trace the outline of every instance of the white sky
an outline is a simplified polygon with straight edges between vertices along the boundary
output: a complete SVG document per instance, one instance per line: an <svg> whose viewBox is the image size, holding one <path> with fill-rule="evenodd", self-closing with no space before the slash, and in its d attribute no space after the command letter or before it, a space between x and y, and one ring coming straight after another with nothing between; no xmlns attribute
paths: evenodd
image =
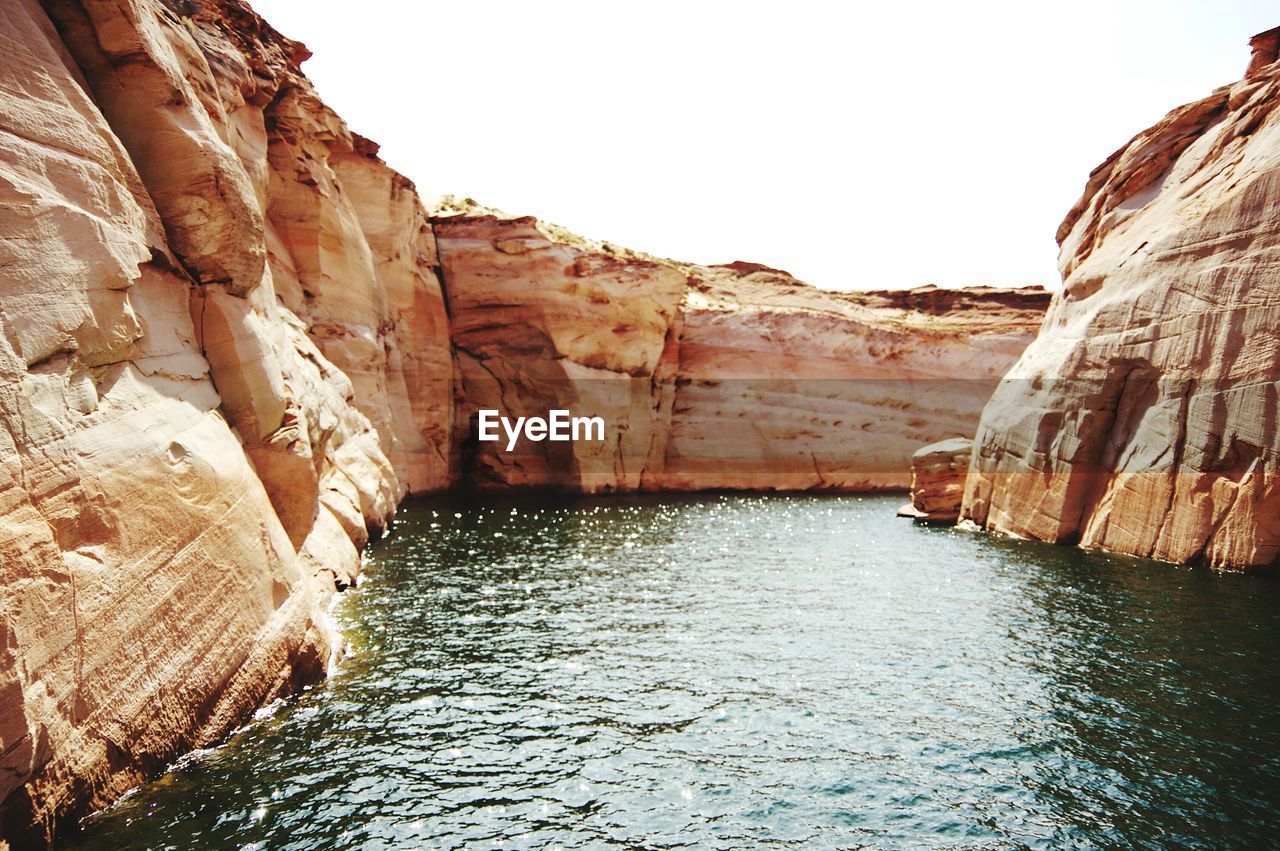
<svg viewBox="0 0 1280 851"><path fill-rule="evenodd" d="M777 2L507 2L379 0L250 0L275 27L315 51L304 67L324 98L352 128L382 144L382 156L428 194L454 193L518 214L533 214L586 235L697 263L745 259L783 268L816 285L843 290L941 284L1057 284L1055 230L1095 165L1172 108L1239 78L1248 62L1247 37L1280 23L1276 0L1072 0L1068 2L929 2L857 4L825 0Z"/></svg>

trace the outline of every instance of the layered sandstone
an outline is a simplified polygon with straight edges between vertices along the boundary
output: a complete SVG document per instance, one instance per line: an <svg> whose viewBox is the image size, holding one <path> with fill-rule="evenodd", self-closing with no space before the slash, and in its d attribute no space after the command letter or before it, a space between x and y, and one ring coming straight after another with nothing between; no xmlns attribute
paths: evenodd
<svg viewBox="0 0 1280 851"><path fill-rule="evenodd" d="M194 3L118 0L11 0L0 11L0 446L0 840L40 843L193 747L217 740L264 702L322 674L336 645L324 610L330 595L354 580L369 530L384 527L401 496L465 482L488 487L556 487L578 490L902 487L913 446L972 426L991 384L1033 335L1047 296L1036 290L829 294L752 264L691 267L584 240L545 224L466 211L432 221L413 188L319 100L299 67L307 50L275 32L239 0ZM563 407L606 416L609 442L523 447L510 457L474 440L470 424L480 406L516 415Z"/></svg>
<svg viewBox="0 0 1280 851"><path fill-rule="evenodd" d="M320 103L296 65L306 53L236 2L166 6L147 0L14 0L0 10L0 415L0 840L45 841L69 818L106 803L192 747L216 740L264 702L322 674L334 645L325 613L327 596L354 576L368 529L383 526L406 488L425 491L446 481L452 364L429 222L409 183L388 169Z"/></svg>
<svg viewBox="0 0 1280 851"><path fill-rule="evenodd" d="M952 438L919 448L912 456L911 473L910 503L901 510L900 514L928 524L956 524L960 514L973 444L968 438Z"/></svg>
<svg viewBox="0 0 1280 851"><path fill-rule="evenodd" d="M442 279L450 307L460 380L455 459L458 477L482 488L549 486L588 491L745 489L800 490L906 489L912 454L919 445L971 430L997 381L1036 333L1049 295L1039 288L837 293L813 288L780 271L746 263L709 267L667 261L576 236L529 218L509 218L491 211L465 209L435 220ZM602 417L610 424L610 442L560 444L522 440L510 454L503 444L476 441L476 411L484 407L534 417L556 408Z"/></svg>
<svg viewBox="0 0 1280 851"><path fill-rule="evenodd" d="M435 227L442 277L449 302L459 379L455 465L458 478L484 488L553 487L591 492L638 489L649 445L660 439L659 389L653 381L686 288L685 276L674 266L629 253L619 255L556 239L543 231L532 217L512 219L466 214L436 219ZM534 443L525 440L510 453L499 443L479 443L476 438L476 410L497 408L509 416L545 415L549 409L567 409L581 415L603 416L609 424L608 442Z"/></svg>
<svg viewBox="0 0 1280 851"><path fill-rule="evenodd" d="M785 273L744 263L721 267L688 267L690 284L676 340L670 425L664 451L651 457L646 484L656 489L691 490L712 488L845 491L902 490L909 485L911 456L919 445L970 432L1001 373L1017 358L1038 329L1049 294L1039 288L943 290L933 287L897 292L828 292L804 284Z"/></svg>
<svg viewBox="0 0 1280 851"><path fill-rule="evenodd" d="M1098 166L1058 233L1064 289L1055 295L1042 332L1010 372L984 412L963 511L978 526L1042 540L1071 543L1177 562L1201 560L1224 569L1274 564L1280 544L1280 490L1278 486L1277 382L1280 374L1280 150L1280 71L1275 30L1254 39L1254 56L1245 79L1174 111Z"/></svg>

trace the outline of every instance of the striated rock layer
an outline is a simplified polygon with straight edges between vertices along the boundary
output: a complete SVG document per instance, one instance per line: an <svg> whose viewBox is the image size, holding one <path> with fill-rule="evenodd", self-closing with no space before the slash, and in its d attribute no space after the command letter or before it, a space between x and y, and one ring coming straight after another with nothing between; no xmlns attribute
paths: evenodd
<svg viewBox="0 0 1280 851"><path fill-rule="evenodd" d="M1048 296L1042 289L945 291L930 287L901 292L830 293L805 285L781 272L738 263L727 267L689 267L691 284L676 342L670 425L664 451L652 459L645 484L660 489L742 488L868 490L908 488L912 456L918 445L970 431L999 377L1030 341L1039 325Z"/></svg>
<svg viewBox="0 0 1280 851"><path fill-rule="evenodd" d="M449 300L460 380L454 455L458 478L480 488L553 487L589 491L746 489L904 490L909 484L911 455L920 444L971 431L993 387L1035 334L1049 295L1040 288L834 293L807 286L786 273L745 262L713 267L675 263L586 240L530 218L507 218L491 212L466 210L435 220L442 279ZM607 443L521 442L509 453L505 443L477 441L477 410L488 408L522 416L541 416L556 408L603 417L610 427Z"/></svg>
<svg viewBox="0 0 1280 851"><path fill-rule="evenodd" d="M909 516L926 524L954 525L959 518L965 487L966 478L973 447L972 441L966 438L952 438L919 448L912 457L911 502L900 511L900 516Z"/></svg>
<svg viewBox="0 0 1280 851"><path fill-rule="evenodd" d="M299 68L307 50L275 32L239 0L12 0L0 6L0 581L0 843L40 844L194 747L218 740L262 704L323 674L336 648L325 611L332 592L353 582L369 532L385 526L403 495L441 489L456 481L481 487L558 487L576 490L902 487L913 446L972 428L991 385L1033 336L1047 298L1041 290L829 294L757 265L698 268L582 240L546 224L468 212L432 221L410 182L379 161L375 144L351 133L319 99ZM565 408L604 415L610 426L606 442L522 445L511 456L475 439L473 417L481 406L516 415Z"/></svg>
<svg viewBox="0 0 1280 851"><path fill-rule="evenodd" d="M327 597L356 573L368 529L382 527L407 489L425 490L445 484L453 365L429 222L409 182L389 170L319 102L296 66L305 53L235 1L190 5L194 18L144 0L10 0L0 10L0 548L0 841L45 842L66 819L103 805L189 749L218 739L261 704L323 674L334 646L325 613Z"/></svg>
<svg viewBox="0 0 1280 851"><path fill-rule="evenodd" d="M1276 416L1280 360L1280 113L1280 70L1275 29L1254 39L1254 55L1245 79L1174 111L1098 166L1058 233L1064 289L1054 297L1041 333L1010 372L983 414L964 502L963 514L978 526L1003 532L1178 562L1201 560L1225 569L1274 564L1280 544L1280 442Z"/></svg>

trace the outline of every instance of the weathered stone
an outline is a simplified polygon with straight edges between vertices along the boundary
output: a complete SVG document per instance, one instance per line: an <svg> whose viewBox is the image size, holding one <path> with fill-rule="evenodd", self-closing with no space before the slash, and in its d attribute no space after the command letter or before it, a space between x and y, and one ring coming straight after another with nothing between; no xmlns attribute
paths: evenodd
<svg viewBox="0 0 1280 851"><path fill-rule="evenodd" d="M369 531L385 526L403 495L445 488L456 474L493 487L556 486L582 491L727 487L860 489L903 485L913 445L971 427L991 383L1031 337L1046 297L1035 290L828 294L755 264L691 267L584 240L530 219L477 216L441 220L438 235L412 184L377 159L377 145L353 134L320 100L298 66L309 52L274 31L240 0L180 4L133 0L15 0L0 10L0 515L0 841L46 842L61 826L117 797L188 749L218 740L265 702L323 674L337 648L325 609L331 593L354 582ZM514 415L588 406L619 426L612 441L507 456L468 445L470 414L483 405ZM977 376L925 392L929 381ZM436 270L448 276L452 318Z"/></svg>
<svg viewBox="0 0 1280 851"><path fill-rule="evenodd" d="M1081 545L1176 562L1202 561L1225 569L1272 565L1280 552L1280 442L1276 413L1280 352L1280 142L1280 66L1275 63L1274 32L1257 38L1248 79L1177 109L1112 155L1095 172L1058 232L1064 288L1053 299L1041 333L1010 372L984 411L962 513L977 526L1037 539Z"/></svg>
<svg viewBox="0 0 1280 851"><path fill-rule="evenodd" d="M911 511L906 514L923 522L935 524L954 524L959 518L964 491L965 480L973 447L972 441L966 438L953 438L922 447L913 454L911 469Z"/></svg>
<svg viewBox="0 0 1280 851"><path fill-rule="evenodd" d="M912 452L921 444L972 430L995 383L1034 335L1049 295L1039 288L840 293L818 290L774 269L743 262L714 267L675 263L588 240L536 221L465 209L464 214L435 219L442 275L450 306L461 381L454 456L457 475L482 488L553 487L588 491L745 489L862 491L908 487ZM610 428L610 442L563 444L522 442L512 454L501 444L475 442L477 410L501 409L509 416L541 416L556 408L604 417Z"/></svg>
<svg viewBox="0 0 1280 851"><path fill-rule="evenodd" d="M388 455L418 490L443 486L451 383L448 337L427 217L407 181L356 151L353 138L314 96L296 64L300 52L236 0L200 4L194 18L181 18L157 1L13 0L0 13L0 425L0 824L0 840L45 841L65 821L114 799L185 751L219 739L263 703L323 674L336 645L325 611L328 595L355 576L368 528L385 525L404 489ZM309 246L335 237L368 275L367 287L335 307L372 335L369 385L360 394L314 343L310 327L329 317L323 306L296 313L276 295L276 273L290 286L317 267ZM279 210L300 257L276 241L270 213L276 196L311 209L311 221L348 223L349 229L316 237ZM295 125L266 110L287 108L327 152L322 163L282 164ZM307 178L323 165L346 174L347 194L325 193Z"/></svg>

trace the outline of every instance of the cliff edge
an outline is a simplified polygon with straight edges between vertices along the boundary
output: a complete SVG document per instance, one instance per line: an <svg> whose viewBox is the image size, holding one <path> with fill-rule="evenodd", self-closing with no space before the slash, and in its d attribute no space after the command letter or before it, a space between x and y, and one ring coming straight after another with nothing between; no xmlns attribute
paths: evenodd
<svg viewBox="0 0 1280 851"><path fill-rule="evenodd" d="M1042 288L942 290L933 286L898 292L830 292L807 285L785 272L742 261L716 266L674 262L591 241L529 217L515 218L465 208L434 220L442 281L450 308L459 379L453 456L456 480L479 489L554 488L586 492L711 490L716 489L867 491L908 488L912 454L919 445L971 432L998 379L1034 337L1049 297ZM610 442L559 444L521 440L511 452L501 443L477 441L477 410L490 409L537 417L553 407L602 416L610 424Z"/></svg>
<svg viewBox="0 0 1280 851"><path fill-rule="evenodd" d="M1277 383L1280 372L1280 205L1280 67L1277 60L1278 29L1256 36L1246 78L1174 111L1112 155L1090 175L1086 189L1057 232L1064 289L1055 294L1040 335L1009 372L983 413L964 501L963 515L979 527L1042 540L1069 543L1180 563L1201 560L1220 568L1242 569L1274 564L1280 544L1280 494L1277 477Z"/></svg>
<svg viewBox="0 0 1280 851"><path fill-rule="evenodd" d="M336 644L324 609L333 590L351 583L369 530L383 527L406 490L440 486L446 476L452 363L429 223L409 183L386 167L320 103L297 65L306 53L237 2L182 4L13 0L0 7L0 552L0 837L22 845L45 843L65 821L109 802L192 747L218 740L264 703L324 674Z"/></svg>

